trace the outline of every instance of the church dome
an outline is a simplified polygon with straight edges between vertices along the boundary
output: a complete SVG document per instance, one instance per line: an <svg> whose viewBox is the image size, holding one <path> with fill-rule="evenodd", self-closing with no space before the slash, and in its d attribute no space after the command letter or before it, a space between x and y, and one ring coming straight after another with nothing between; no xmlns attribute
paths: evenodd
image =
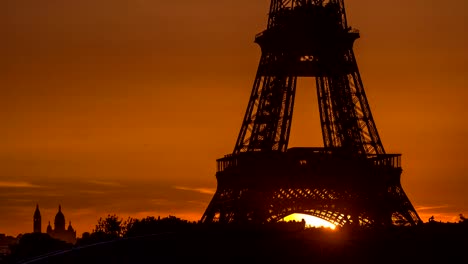
<svg viewBox="0 0 468 264"><path fill-rule="evenodd" d="M61 211L61 207L59 204L59 210L55 217L54 225L54 229L57 231L65 230L65 219L64 215Z"/></svg>
<svg viewBox="0 0 468 264"><path fill-rule="evenodd" d="M52 231L52 228L50 224L50 220L49 223L47 227L47 232L49 235Z"/></svg>
<svg viewBox="0 0 468 264"><path fill-rule="evenodd" d="M74 230L71 224L71 220L69 223L68 229L67 230L71 232L75 231Z"/></svg>

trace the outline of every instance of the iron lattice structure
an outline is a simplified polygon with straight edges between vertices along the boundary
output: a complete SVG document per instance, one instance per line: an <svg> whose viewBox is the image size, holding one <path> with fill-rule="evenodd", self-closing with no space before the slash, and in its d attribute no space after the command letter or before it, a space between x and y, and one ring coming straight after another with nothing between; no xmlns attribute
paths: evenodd
<svg viewBox="0 0 468 264"><path fill-rule="evenodd" d="M217 190L202 218L203 223L270 223L278 221L293 213L302 213L319 217L337 225L415 225L421 222L420 218L401 187L401 154L386 154L375 124L363 86L353 50L353 44L360 36L359 32L348 26L343 0L272 0L270 10L267 29L256 36L255 41L261 47L262 55L242 126L233 153L218 160ZM288 148L293 114L297 77L315 77L324 148Z"/></svg>

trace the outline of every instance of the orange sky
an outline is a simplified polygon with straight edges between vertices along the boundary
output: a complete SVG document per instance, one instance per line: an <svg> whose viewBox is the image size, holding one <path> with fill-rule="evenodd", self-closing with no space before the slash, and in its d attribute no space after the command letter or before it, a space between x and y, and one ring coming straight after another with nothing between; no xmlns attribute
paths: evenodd
<svg viewBox="0 0 468 264"><path fill-rule="evenodd" d="M216 1L104 0L59 1L55 0L14 0L0 3L0 138L0 232L12 235L32 231L32 218L36 203L40 204L44 230L61 203L67 222L71 220L79 235L93 228L99 217L114 213L123 217L166 216L170 214L192 220L200 219L216 186L214 160L232 151L247 103L261 52L253 42L254 36L266 27L269 0ZM437 220L455 221L459 213L468 214L468 199L465 190L468 186L467 132L468 72L468 15L468 1L462 0L436 1L432 0L392 1L348 0L347 7L350 24L361 31L361 38L354 47L375 120L387 152L403 153L403 187L425 222L433 214ZM317 102L312 79L300 80L290 146L322 146Z"/></svg>

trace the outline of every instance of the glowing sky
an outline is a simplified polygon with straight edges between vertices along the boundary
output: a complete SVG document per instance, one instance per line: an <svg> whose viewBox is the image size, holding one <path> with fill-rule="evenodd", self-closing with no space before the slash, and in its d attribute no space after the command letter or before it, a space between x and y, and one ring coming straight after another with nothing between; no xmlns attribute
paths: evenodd
<svg viewBox="0 0 468 264"><path fill-rule="evenodd" d="M246 106L261 51L253 42L254 35L265 29L269 0L239 0L233 1L91 0L69 1L45 0L7 0L0 3L0 171L0 233L15 234L32 231L32 218L36 203L40 204L43 217L43 231L61 203L67 222L71 220L79 235L93 228L99 217L112 213L122 216L174 215L192 220L200 218L216 187L214 160L232 151ZM403 153L403 187L425 222L433 214L437 220L455 221L459 213L468 214L467 124L468 80L468 21L466 0L437 1L433 0L391 1L348 0L347 7L350 24L362 32L355 49L365 87L378 128L387 152ZM322 146L317 102L312 80L300 80L290 146Z"/></svg>

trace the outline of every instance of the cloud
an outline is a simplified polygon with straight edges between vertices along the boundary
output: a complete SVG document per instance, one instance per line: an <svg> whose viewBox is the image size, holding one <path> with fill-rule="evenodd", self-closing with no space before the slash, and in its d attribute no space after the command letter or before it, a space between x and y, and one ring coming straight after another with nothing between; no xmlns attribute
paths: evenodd
<svg viewBox="0 0 468 264"><path fill-rule="evenodd" d="M31 184L33 183L25 182L14 182L0 181L0 188L41 188L42 186Z"/></svg>
<svg viewBox="0 0 468 264"><path fill-rule="evenodd" d="M161 205L169 203L170 202L166 199L152 199L150 200L152 204L159 205Z"/></svg>
<svg viewBox="0 0 468 264"><path fill-rule="evenodd" d="M103 191L89 190L81 190L80 192L84 194L95 195L102 195L107 194L107 193Z"/></svg>
<svg viewBox="0 0 468 264"><path fill-rule="evenodd" d="M438 206L416 206L415 210L416 209L418 211L432 210L437 209L441 209L448 208L451 206L449 205L440 205Z"/></svg>
<svg viewBox="0 0 468 264"><path fill-rule="evenodd" d="M196 188L180 186L175 186L172 188L179 190L188 191L197 192L202 194L206 194L213 195L215 192L215 190L211 188Z"/></svg>
<svg viewBox="0 0 468 264"><path fill-rule="evenodd" d="M98 181L92 180L94 181L89 181L87 182L95 185L97 185L111 187L123 187L123 185L117 182Z"/></svg>
<svg viewBox="0 0 468 264"><path fill-rule="evenodd" d="M188 201L188 203L189 203L197 205L206 207L207 205L207 203L206 202L198 201Z"/></svg>

